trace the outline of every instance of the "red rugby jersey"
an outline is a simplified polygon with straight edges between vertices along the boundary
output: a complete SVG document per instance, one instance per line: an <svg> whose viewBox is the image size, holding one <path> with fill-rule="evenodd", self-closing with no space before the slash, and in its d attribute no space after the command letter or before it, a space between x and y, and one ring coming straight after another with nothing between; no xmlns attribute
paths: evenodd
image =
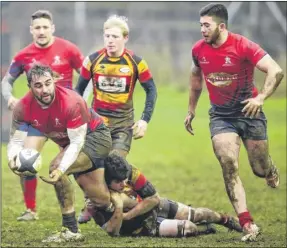
<svg viewBox="0 0 287 248"><path fill-rule="evenodd" d="M43 48L38 48L33 42L29 45L16 54L9 68L9 73L16 78L25 71L27 73L34 63L40 63L49 66L59 77L56 83L67 88L72 88L73 69L80 69L84 58L77 46L70 42L61 38L55 37L55 41L49 47Z"/></svg>
<svg viewBox="0 0 287 248"><path fill-rule="evenodd" d="M198 41L192 48L192 54L195 65L201 68L205 79L211 103L218 106L223 106L229 108L240 106L241 101L251 97L255 97L258 93L258 92L254 84L254 68L258 62L266 53L259 45L238 34L236 34L229 32L226 42L219 47L215 48L208 44L203 40Z"/></svg>
<svg viewBox="0 0 287 248"><path fill-rule="evenodd" d="M42 132L49 138L59 145L63 147L67 146L70 142L67 132L67 129L75 129L86 123L87 123L90 130L95 130L97 126L103 123L103 119L92 110L92 114L87 106L85 101L79 94L72 90L60 86L56 86L55 91L55 99L49 107L43 108L36 100L33 96L32 92L30 91L22 98L20 100L15 107L13 114L13 129L26 131L29 125L30 125Z"/></svg>

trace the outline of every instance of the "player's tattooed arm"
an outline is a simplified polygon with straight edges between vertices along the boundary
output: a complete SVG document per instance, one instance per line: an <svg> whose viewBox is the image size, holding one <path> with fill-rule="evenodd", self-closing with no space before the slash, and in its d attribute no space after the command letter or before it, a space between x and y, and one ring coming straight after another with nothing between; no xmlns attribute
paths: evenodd
<svg viewBox="0 0 287 248"><path fill-rule="evenodd" d="M279 65L267 54L261 60L260 59L256 65L257 68L263 72L267 73L263 87L261 91L256 97L250 98L245 100L240 103L245 104L244 108L241 111L245 113L245 117L251 117L249 118L258 117L260 114L261 110L264 103L264 100L271 96L279 85L282 80L284 76L283 72Z"/></svg>
<svg viewBox="0 0 287 248"><path fill-rule="evenodd" d="M201 68L196 65L196 62L194 62L194 64L191 68L189 83L190 85L190 90L189 99L188 112L194 115L195 115L195 111L197 104L198 101L202 91L203 83L202 73Z"/></svg>
<svg viewBox="0 0 287 248"><path fill-rule="evenodd" d="M281 82L284 76L283 70L281 68L271 57L271 56L267 54L257 63L256 67L260 70L266 73L267 73L265 80L264 85L260 93L258 93L262 96L263 100L267 99L268 97L272 95Z"/></svg>
<svg viewBox="0 0 287 248"><path fill-rule="evenodd" d="M194 64L193 64L191 69L189 82L190 86L189 96L188 111L187 115L184 121L184 124L186 129L190 134L194 135L194 132L191 123L195 116L195 112L197 104L201 94L203 85L203 81L201 68L198 66L197 58L193 57Z"/></svg>
<svg viewBox="0 0 287 248"><path fill-rule="evenodd" d="M5 100L8 101L9 99L12 95L12 91L14 82L15 82L16 78L12 76L9 72L7 72L2 80L2 94Z"/></svg>

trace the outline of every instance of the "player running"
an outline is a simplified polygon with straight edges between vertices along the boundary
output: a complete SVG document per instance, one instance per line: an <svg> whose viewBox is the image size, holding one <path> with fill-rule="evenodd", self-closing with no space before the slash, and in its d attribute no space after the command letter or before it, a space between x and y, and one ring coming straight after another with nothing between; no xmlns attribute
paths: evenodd
<svg viewBox="0 0 287 248"><path fill-rule="evenodd" d="M148 124L151 119L156 102L157 92L151 73L145 60L138 56L132 51L125 48L126 43L129 37L129 28L125 17L110 16L104 24L104 48L90 55L85 58L76 89L82 96L91 78L93 82L94 96L92 105L95 111L101 115L104 119L111 132L113 150L117 150L122 156L126 156L130 150L132 140L132 136L136 139L142 138L145 134ZM140 120L134 123L133 92L138 79L146 94L145 107ZM90 220L88 213L84 208L79 217L79 223L84 223Z"/></svg>
<svg viewBox="0 0 287 248"><path fill-rule="evenodd" d="M223 176L227 193L244 231L243 241L254 241L260 232L248 209L243 185L240 178L238 169L239 165L238 158L242 139L246 149L251 167L254 174L259 177L264 178L270 187L275 188L279 186L279 173L269 154L267 132L267 120L262 109L264 101L273 94L283 78L282 69L259 45L238 34L227 31L228 15L226 7L221 4L209 4L200 11L200 22L203 39L197 42L192 49L193 65L190 78L190 93L188 113L185 122L186 130L194 135L191 123L195 116L195 110L202 90L203 74L209 94L211 105L209 112L210 118L210 131L214 152L222 168ZM258 92L254 84L254 66L266 74L266 78L262 90Z"/></svg>
<svg viewBox="0 0 287 248"><path fill-rule="evenodd" d="M109 130L104 124L101 117L94 112L94 110L88 110L85 100L72 90L56 85L53 76L53 72L49 67L40 65L34 65L27 74L28 82L30 90L16 105L13 111L13 121L11 131L11 137L7 149L9 166L14 172L16 169L15 160L20 150L23 149L25 140L30 126L36 129L46 137L52 140L61 147L61 151L50 164L50 178L40 177L46 182L54 185L61 210L62 216L62 231L47 238L42 242L54 242L83 240L83 236L79 231L75 215L74 204L74 191L68 175L73 174L78 184L92 202L101 208L105 209L110 206L110 195L104 177L104 160L110 152L111 146L111 139Z"/></svg>

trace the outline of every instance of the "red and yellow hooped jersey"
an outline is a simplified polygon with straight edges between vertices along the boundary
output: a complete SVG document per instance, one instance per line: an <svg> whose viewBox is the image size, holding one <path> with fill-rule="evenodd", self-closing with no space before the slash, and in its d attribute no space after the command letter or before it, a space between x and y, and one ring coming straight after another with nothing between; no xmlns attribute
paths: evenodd
<svg viewBox="0 0 287 248"><path fill-rule="evenodd" d="M151 73L145 60L135 55L132 51L125 49L123 53L120 57L114 58L108 56L105 48L90 55L85 58L81 72L81 76L87 80L92 79L93 81L94 94L93 107L100 115L109 117L133 119L133 93L136 82L138 80L143 84L153 79Z"/></svg>

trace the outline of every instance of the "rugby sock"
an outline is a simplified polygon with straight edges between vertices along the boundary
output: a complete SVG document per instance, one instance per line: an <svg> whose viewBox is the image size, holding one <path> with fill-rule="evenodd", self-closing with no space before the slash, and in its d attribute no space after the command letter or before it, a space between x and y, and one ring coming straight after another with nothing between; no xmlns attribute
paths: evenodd
<svg viewBox="0 0 287 248"><path fill-rule="evenodd" d="M245 211L247 212L243 212L238 215L239 221L239 222L242 228L246 223L250 222L253 222L253 219L250 214L249 211Z"/></svg>
<svg viewBox="0 0 287 248"><path fill-rule="evenodd" d="M37 181L37 177L35 176L28 176L23 179L24 180L23 191L25 204L27 209L31 209L31 211L36 212L36 193Z"/></svg>
<svg viewBox="0 0 287 248"><path fill-rule="evenodd" d="M78 228L75 214L75 210L74 212L66 214L62 214L62 224L63 226L68 228L71 232L76 233L78 232Z"/></svg>

